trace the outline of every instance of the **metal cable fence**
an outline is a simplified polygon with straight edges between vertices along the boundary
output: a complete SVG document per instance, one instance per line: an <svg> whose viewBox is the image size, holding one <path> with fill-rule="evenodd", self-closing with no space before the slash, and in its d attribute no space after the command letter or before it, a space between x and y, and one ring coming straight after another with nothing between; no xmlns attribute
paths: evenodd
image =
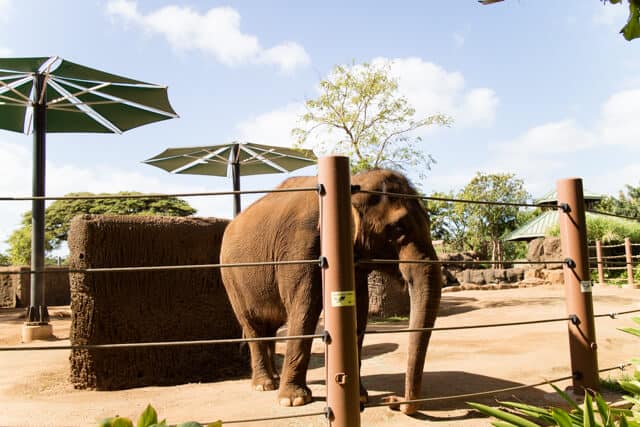
<svg viewBox="0 0 640 427"><path fill-rule="evenodd" d="M0 347L0 352L13 351L41 351L82 349L93 350L123 348L136 348L174 346L227 344L232 343L321 339L325 342L325 353L327 352L328 332L320 334L212 340L176 341L99 344L77 344L65 346L31 346L27 347L9 346ZM210 269L289 265L316 265L321 268L326 268L326 260L322 255L319 259L225 264L176 265L170 266L139 266L106 268L62 269L55 272L78 273L96 273L161 271ZM217 192L213 193L185 193L166 195L111 195L51 197L0 197L0 201L31 200L44 200L126 198L156 198L266 193L273 192L290 192L311 191L322 192L318 186L293 189ZM557 322L569 322L579 325L579 319L574 314L566 317L525 321L427 328L408 328L396 330L384 329L364 332L368 334L385 334L444 331L486 328L508 327ZM502 264L556 264L575 268L576 262L569 257L563 260L541 261L511 261L507 262L481 261L442 261L418 259L414 260L366 259L355 260L356 265L411 264L459 264L463 265ZM351 193L358 193L410 199L433 200L448 202L554 209L561 209L566 213L570 211L565 203L546 207L523 203L509 203L443 198L364 190L352 188ZM387 406L483 396L535 387L549 383L575 378L575 376L568 376L538 383L482 392L459 395L416 399L390 403L383 402L367 404L365 408L380 406ZM293 418L325 415L328 419L331 409L328 405L326 411L286 416L256 418L224 421L225 424L271 421ZM594 318L608 317L613 319L620 315L640 312L640 310L628 310L619 312L595 315ZM35 273L48 274L47 270L21 270L7 273L14 274ZM600 372L621 368L617 367L600 370ZM326 376L325 384L329 382Z"/></svg>

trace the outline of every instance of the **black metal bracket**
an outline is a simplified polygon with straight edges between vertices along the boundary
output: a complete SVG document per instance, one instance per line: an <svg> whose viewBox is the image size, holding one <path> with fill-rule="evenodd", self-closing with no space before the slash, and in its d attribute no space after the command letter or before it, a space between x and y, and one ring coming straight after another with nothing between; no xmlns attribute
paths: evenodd
<svg viewBox="0 0 640 427"><path fill-rule="evenodd" d="M569 316L569 320L570 320L572 324L577 326L580 325L581 322L578 316L574 314L573 314Z"/></svg>
<svg viewBox="0 0 640 427"><path fill-rule="evenodd" d="M325 417L327 420L331 420L333 417L333 412L331 408L327 406L327 407L324 408L325 416Z"/></svg>
<svg viewBox="0 0 640 427"><path fill-rule="evenodd" d="M328 268L328 262L326 257L322 256L318 260L320 268L324 269Z"/></svg>
<svg viewBox="0 0 640 427"><path fill-rule="evenodd" d="M320 196L324 196L326 194L326 190L323 184L318 184L317 186L317 190Z"/></svg>
<svg viewBox="0 0 640 427"><path fill-rule="evenodd" d="M568 203L558 203L557 207L563 211L564 213L568 213L571 212L571 209Z"/></svg>
<svg viewBox="0 0 640 427"><path fill-rule="evenodd" d="M324 330L322 334L322 342L326 344L330 344L331 342L331 337L328 331L326 330Z"/></svg>
<svg viewBox="0 0 640 427"><path fill-rule="evenodd" d="M564 264L570 268L575 268L576 266L576 264L574 260L568 257L563 260Z"/></svg>

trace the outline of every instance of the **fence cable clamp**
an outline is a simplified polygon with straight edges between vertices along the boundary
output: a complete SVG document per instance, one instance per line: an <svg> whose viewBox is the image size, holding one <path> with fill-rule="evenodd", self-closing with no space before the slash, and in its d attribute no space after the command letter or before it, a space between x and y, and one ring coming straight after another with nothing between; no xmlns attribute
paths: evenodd
<svg viewBox="0 0 640 427"><path fill-rule="evenodd" d="M333 412L331 408L327 406L324 411L325 413L325 417L327 420L331 420L333 416Z"/></svg>
<svg viewBox="0 0 640 427"><path fill-rule="evenodd" d="M569 320L570 320L572 324L577 326L580 325L581 322L578 316L574 314L572 314L569 316Z"/></svg>
<svg viewBox="0 0 640 427"><path fill-rule="evenodd" d="M318 184L317 187L317 192L318 192L320 196L324 196L326 194L326 190L323 184Z"/></svg>
<svg viewBox="0 0 640 427"><path fill-rule="evenodd" d="M326 257L322 256L318 259L318 260L320 268L323 269L329 268L328 267L328 262Z"/></svg>
<svg viewBox="0 0 640 427"><path fill-rule="evenodd" d="M331 342L331 337L328 331L326 330L325 329L322 333L322 342L326 344L330 344Z"/></svg>
<svg viewBox="0 0 640 427"><path fill-rule="evenodd" d="M558 203L558 208L562 210L565 213L570 213L571 211L571 209L568 203Z"/></svg>
<svg viewBox="0 0 640 427"><path fill-rule="evenodd" d="M617 313L613 312L609 313L608 316L612 319L616 319L617 315Z"/></svg>
<svg viewBox="0 0 640 427"><path fill-rule="evenodd" d="M574 260L568 257L563 260L563 263L570 268L575 268L576 266L576 264Z"/></svg>
<svg viewBox="0 0 640 427"><path fill-rule="evenodd" d="M351 194L355 194L361 191L361 186L359 185L352 185L351 184L350 189Z"/></svg>

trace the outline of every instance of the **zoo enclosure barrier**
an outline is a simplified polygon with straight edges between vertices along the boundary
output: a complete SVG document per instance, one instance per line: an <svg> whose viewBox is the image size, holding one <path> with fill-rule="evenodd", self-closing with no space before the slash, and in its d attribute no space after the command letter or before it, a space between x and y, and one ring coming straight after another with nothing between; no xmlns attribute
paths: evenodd
<svg viewBox="0 0 640 427"><path fill-rule="evenodd" d="M350 240L341 237L351 235L351 216L350 194L357 189L350 186L348 160L343 157L329 157L320 159L319 185L317 189L298 189L294 191L318 191L320 197L321 219L321 258L317 260L293 260L282 262L292 264L317 263L322 269L325 311L325 333L313 335L254 339L264 341L323 338L326 348L326 366L327 405L325 411L292 416L226 421L232 423L255 421L265 421L303 416L315 416L324 415L332 426L360 426L359 379L355 322L353 270L353 249ZM597 364L594 319L598 317L608 317L640 311L636 310L594 316L591 295L591 284L588 278L588 266L582 185L579 179L558 181L559 210L564 214L560 221L563 254L566 259L556 261L565 268L565 289L567 300L567 317L535 321L442 328L405 329L392 332L419 333L431 331L520 325L534 323L567 322L570 343L572 375L550 381L572 379L575 388L598 389L598 373L624 366L599 370ZM170 342L32 347L0 347L0 351L26 351L68 349L93 349L127 347L142 347L242 342L253 341L250 339L218 340ZM220 268L280 264L258 261L253 263L227 265L211 264L196 266L180 266L103 268L68 270L75 273L206 268ZM401 403L417 403L483 395L508 390L504 389L470 395L420 399ZM398 260L358 260L363 264L399 263ZM401 262L439 264L434 260L406 260ZM371 403L364 407L388 406L392 403ZM391 197L417 197L399 194L383 193ZM543 383L507 389L530 388ZM390 333L393 331L377 331L367 333ZM458 202L470 201L450 200Z"/></svg>
<svg viewBox="0 0 640 427"><path fill-rule="evenodd" d="M630 238L626 237L623 244L603 245L601 240L597 240L595 246L596 256L588 258L591 260L596 260L597 267L592 268L592 270L597 270L599 283L604 285L605 281L604 274L605 270L626 270L627 277L620 280L626 280L630 286L635 287L634 278L634 268L638 263L636 260L640 258L640 254L634 256L634 248L640 247L640 244L632 243ZM624 254L603 256L604 250L615 250L624 247ZM594 246L589 247L594 249Z"/></svg>

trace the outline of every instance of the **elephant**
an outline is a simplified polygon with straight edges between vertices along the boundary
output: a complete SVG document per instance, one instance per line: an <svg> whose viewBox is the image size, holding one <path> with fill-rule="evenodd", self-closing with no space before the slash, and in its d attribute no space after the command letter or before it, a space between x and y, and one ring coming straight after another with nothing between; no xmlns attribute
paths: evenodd
<svg viewBox="0 0 640 427"><path fill-rule="evenodd" d="M355 264L356 313L359 357L361 353L368 312L368 274L374 269L402 275L408 287L411 298L409 328L429 328L434 326L441 296L442 280L441 271L430 235L430 222L426 209L418 199L355 192L352 196L353 236L344 236L352 239L355 259L433 260L433 263ZM289 336L315 334L323 303L320 265L312 264L274 266L229 267L221 270L224 285L245 337L274 337L278 329L287 322ZM223 236L220 259L223 264L262 261L313 260L320 258L319 207L318 194L314 192L277 192L263 196L232 220ZM252 368L252 388L262 391L278 389L278 402L284 406L299 406L310 402L312 397L306 379L311 350L312 339L288 340L280 377L274 362L275 342L249 342ZM428 332L410 332L404 400L418 399L421 393L423 370L430 336ZM418 195L406 177L392 170L378 169L354 174L350 182L362 190ZM317 177L293 177L283 181L279 189L317 186ZM403 413L417 412L417 404L398 404ZM369 396L360 382L360 400L365 403Z"/></svg>

